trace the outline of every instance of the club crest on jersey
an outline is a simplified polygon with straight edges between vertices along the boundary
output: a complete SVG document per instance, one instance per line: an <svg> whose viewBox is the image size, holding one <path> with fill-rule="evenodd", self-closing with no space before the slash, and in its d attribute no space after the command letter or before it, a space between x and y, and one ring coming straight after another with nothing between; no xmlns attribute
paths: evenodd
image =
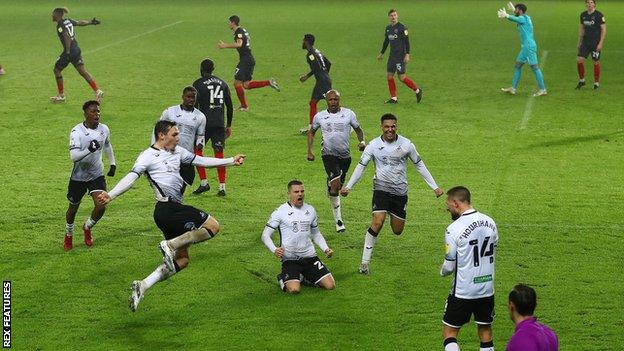
<svg viewBox="0 0 624 351"><path fill-rule="evenodd" d="M239 33L237 36L238 38L242 38L242 34Z"/></svg>
<svg viewBox="0 0 624 351"><path fill-rule="evenodd" d="M292 226L292 231L295 233L299 232L300 229L299 222L295 221L293 221Z"/></svg>
<svg viewBox="0 0 624 351"><path fill-rule="evenodd" d="M60 27L57 29L59 33L62 33L63 31L62 27Z"/></svg>
<svg viewBox="0 0 624 351"><path fill-rule="evenodd" d="M408 31L406 30L404 30L404 34L407 36L408 35Z"/></svg>
<svg viewBox="0 0 624 351"><path fill-rule="evenodd" d="M316 60L315 59L314 55L310 54L309 57L310 60L312 61Z"/></svg>

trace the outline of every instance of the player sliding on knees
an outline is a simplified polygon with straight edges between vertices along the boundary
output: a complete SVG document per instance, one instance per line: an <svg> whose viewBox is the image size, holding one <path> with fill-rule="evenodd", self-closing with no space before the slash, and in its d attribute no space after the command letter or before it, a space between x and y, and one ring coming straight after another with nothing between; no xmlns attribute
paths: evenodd
<svg viewBox="0 0 624 351"><path fill-rule="evenodd" d="M312 240L323 251L327 258L332 258L333 250L329 248L318 227L318 220L315 209L304 201L305 190L302 181L293 180L288 183L288 202L283 204L274 211L266 225L261 237L263 241L271 253L282 260L282 271L277 278L281 288L285 292L293 294L299 293L302 282L308 282L327 290L335 290L335 282L333 276L327 268L320 260L317 255ZM276 247L270 236L277 230L280 234L280 246Z"/></svg>
<svg viewBox="0 0 624 351"><path fill-rule="evenodd" d="M155 192L157 202L154 211L154 219L156 224L163 233L166 240L161 241L159 247L164 257L163 263L143 280L136 280L132 283L129 304L131 310L136 311L138 305L147 290L158 282L163 281L186 267L189 262L188 250L191 245L211 239L219 232L220 226L216 219L205 212L190 206L183 204L183 192L184 182L179 172L180 164L190 164L195 166L212 167L236 165L242 165L244 160L245 156L240 154L226 159L220 159L197 156L178 145L180 133L175 123L167 120L161 120L156 123L154 133L156 140L154 144L141 153L132 169L109 193L103 192L97 198L99 203L105 205L131 188L141 174L145 174Z"/></svg>

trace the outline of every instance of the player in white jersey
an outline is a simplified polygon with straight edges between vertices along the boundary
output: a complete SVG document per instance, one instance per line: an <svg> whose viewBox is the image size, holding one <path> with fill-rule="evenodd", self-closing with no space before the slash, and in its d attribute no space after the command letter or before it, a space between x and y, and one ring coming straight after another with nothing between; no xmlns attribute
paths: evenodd
<svg viewBox="0 0 624 351"><path fill-rule="evenodd" d="M444 276L456 273L447 301L443 321L443 334L445 351L459 351L457 336L462 325L470 321L472 314L477 325L480 342L480 351L494 351L491 325L494 318L494 292L495 252L498 240L498 234L496 224L492 218L473 209L471 205L471 197L470 192L466 187L459 186L451 189L447 193L446 205L454 222L447 227L445 235L446 247L445 260L441 268L440 274Z"/></svg>
<svg viewBox="0 0 624 351"><path fill-rule="evenodd" d="M283 204L273 212L263 231L261 238L271 253L282 260L282 272L278 276L278 281L282 290L288 293L299 293L302 280L310 282L328 290L333 290L335 286L334 278L327 268L317 256L313 242L323 251L327 258L331 258L333 251L328 246L318 227L318 219L315 209L304 201L304 188L303 183L297 180L293 180L288 183L288 202ZM273 242L270 236L277 230L280 235L280 243L278 248Z"/></svg>
<svg viewBox="0 0 624 351"><path fill-rule="evenodd" d="M139 303L148 289L155 284L168 278L187 266L189 262L188 249L190 245L213 238L219 231L219 223L209 214L193 207L182 204L183 198L182 190L184 183L179 173L180 164L189 164L204 167L211 167L235 165L242 165L245 155L238 155L224 159L220 159L197 156L183 148L178 146L179 138L179 131L175 123L170 121L158 121L154 129L156 142L139 156L131 172L122 179L109 193L103 192L98 196L98 201L104 206L131 188L141 174L145 174L155 192L157 202L155 206L154 215L155 223L164 234L165 240L161 241L159 247L164 257L163 264L159 265L151 274L141 281L137 280L133 281L131 288L130 305L131 310L135 311Z"/></svg>
<svg viewBox="0 0 624 351"><path fill-rule="evenodd" d="M178 145L190 152L194 153L194 149L203 150L206 118L202 112L194 107L197 99L197 90L192 86L188 86L183 89L182 96L182 104L172 106L164 110L159 120L166 120L175 122L180 134L180 140ZM183 163L180 167L180 174L186 185L192 185L195 175L193 166ZM153 135L151 143L155 142Z"/></svg>
<svg viewBox="0 0 624 351"><path fill-rule="evenodd" d="M370 141L366 147L355 170L346 186L340 192L342 196L347 196L352 188L359 180L369 162L373 159L375 166L374 187L372 203L372 222L365 235L362 260L358 271L363 274L370 274L369 264L377 237L384 223L387 213L391 218L390 222L392 230L396 235L400 235L404 229L408 197L407 168L408 158L428 185L434 192L437 198L445 192L436 183L414 146L410 140L396 134L397 128L397 118L392 114L388 113L381 116L381 136Z"/></svg>
<svg viewBox="0 0 624 351"><path fill-rule="evenodd" d="M102 151L105 152L110 164L108 176L115 176L116 164L110 138L110 129L104 124L100 123L100 104L96 101L92 100L84 103L83 108L85 120L73 128L70 134L70 142L69 147L70 157L73 162L73 166L68 187L67 197L69 205L66 215L66 222L64 244L66 252L74 247L72 242L75 217L83 197L88 191L94 202L94 207L91 214L82 227L84 235L84 242L90 248L93 244L91 228L101 219L105 211L105 207L96 202L97 195L106 190L106 183L104 175L104 166L102 160Z"/></svg>
<svg viewBox="0 0 624 351"><path fill-rule="evenodd" d="M314 116L311 127L308 133L308 154L307 159L313 162L315 158L312 149L316 131L321 128L322 136L322 158L327 177L327 183L328 195L333 213L337 232L344 232L345 228L341 213L339 192L344 182L351 163L350 146L350 134L352 127L355 132L359 141L358 147L361 152L366 146L363 132L354 112L349 109L340 106L340 93L335 90L330 90L325 95L328 107Z"/></svg>

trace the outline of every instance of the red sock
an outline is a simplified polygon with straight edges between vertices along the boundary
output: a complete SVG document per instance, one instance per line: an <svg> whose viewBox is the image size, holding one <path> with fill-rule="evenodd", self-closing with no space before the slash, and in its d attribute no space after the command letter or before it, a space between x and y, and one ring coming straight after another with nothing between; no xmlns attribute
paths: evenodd
<svg viewBox="0 0 624 351"><path fill-rule="evenodd" d="M240 102L241 106L245 108L248 107L245 97L245 94L244 89L242 85L238 85L240 86L235 86L235 88L238 98Z"/></svg>
<svg viewBox="0 0 624 351"><path fill-rule="evenodd" d="M594 65L594 81L595 83L599 83L600 81L600 77L601 67L599 62L596 62Z"/></svg>
<svg viewBox="0 0 624 351"><path fill-rule="evenodd" d="M585 77L585 72L584 63L582 62L577 62L577 69L580 81L581 79L582 81Z"/></svg>
<svg viewBox="0 0 624 351"><path fill-rule="evenodd" d="M197 166L196 165L197 172L199 176L200 180L204 180L207 178L206 175L205 168ZM203 151L198 149L195 149L195 155L199 156L203 156Z"/></svg>
<svg viewBox="0 0 624 351"><path fill-rule="evenodd" d="M57 81L57 86L58 94L60 95L64 94L64 86L63 81Z"/></svg>
<svg viewBox="0 0 624 351"><path fill-rule="evenodd" d="M218 177L219 181L219 183L225 183L226 177L226 171L225 167L218 167L217 170ZM215 157L218 158L222 159L224 156L223 151L217 151L219 152L215 152Z"/></svg>
<svg viewBox="0 0 624 351"><path fill-rule="evenodd" d="M414 91L418 89L418 87L410 78L406 77L403 81L403 83L409 87L410 89L414 90Z"/></svg>
<svg viewBox="0 0 624 351"><path fill-rule="evenodd" d="M93 91L97 91L98 89L96 82L94 80L90 82L89 83L89 84L93 90Z"/></svg>
<svg viewBox="0 0 624 351"><path fill-rule="evenodd" d="M270 85L270 81L269 80L266 80L262 81L250 81L248 84L248 88L246 89L252 89L264 87Z"/></svg>
<svg viewBox="0 0 624 351"><path fill-rule="evenodd" d="M397 90L394 78L392 77L391 77L387 79L388 86L390 94L390 95L392 98L396 98L397 96Z"/></svg>
<svg viewBox="0 0 624 351"><path fill-rule="evenodd" d="M312 124L313 119L317 112L317 100L311 99L309 103L309 123Z"/></svg>

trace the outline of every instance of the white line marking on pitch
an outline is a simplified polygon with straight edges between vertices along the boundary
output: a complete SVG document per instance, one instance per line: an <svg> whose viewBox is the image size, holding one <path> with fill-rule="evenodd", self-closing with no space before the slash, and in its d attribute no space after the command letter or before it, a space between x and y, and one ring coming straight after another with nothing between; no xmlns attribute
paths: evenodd
<svg viewBox="0 0 624 351"><path fill-rule="evenodd" d="M83 54L89 54L100 51L119 44L142 37L151 34L155 32L178 24L185 21L181 20L176 22L165 25L148 31L117 41L95 49L85 51ZM0 79L0 83L8 81L25 75L30 74L41 71L48 68L52 69L55 61L50 64L33 70L29 70L22 74L13 74L1 80Z"/></svg>
<svg viewBox="0 0 624 351"><path fill-rule="evenodd" d="M530 95L527 102L519 129L522 130L526 129L526 127L530 118L532 114L533 102L534 104L535 97L532 95ZM542 69L545 64L546 60L548 56L548 51L544 51L543 54L541 61L540 69Z"/></svg>

